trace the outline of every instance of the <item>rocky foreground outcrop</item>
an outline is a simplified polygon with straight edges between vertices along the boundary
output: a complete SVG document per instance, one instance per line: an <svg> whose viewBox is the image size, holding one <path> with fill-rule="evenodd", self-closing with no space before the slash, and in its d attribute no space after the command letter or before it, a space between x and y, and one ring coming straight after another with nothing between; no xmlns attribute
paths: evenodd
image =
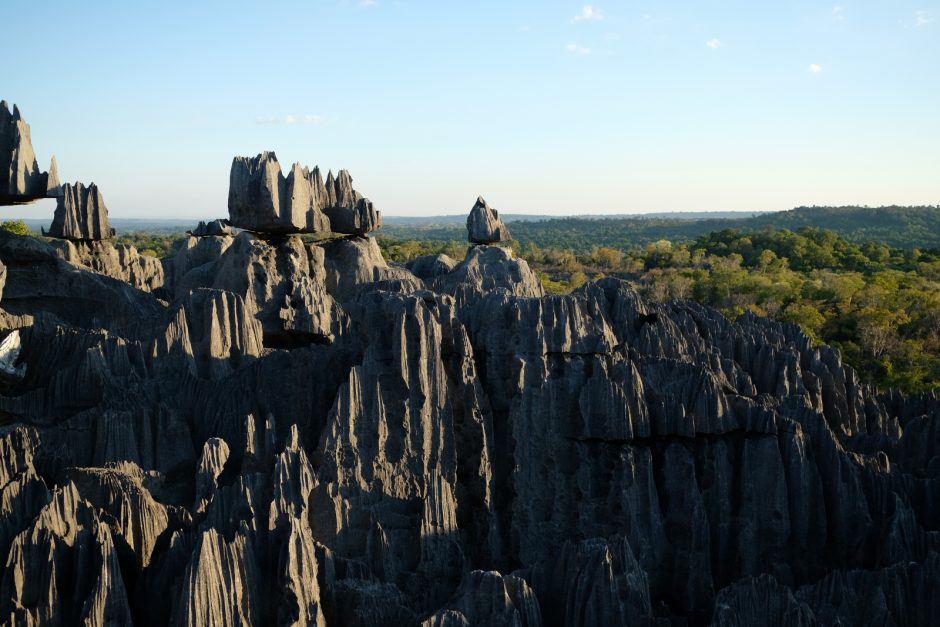
<svg viewBox="0 0 940 627"><path fill-rule="evenodd" d="M48 173L40 170L31 142L30 129L15 104L11 113L7 101L0 101L0 205L10 205L30 202L48 195L54 195L59 185L56 162L53 155Z"/></svg>
<svg viewBox="0 0 940 627"><path fill-rule="evenodd" d="M834 349L813 345L798 327L748 315L733 321L689 301L649 302L622 281L607 278L564 296L544 296L535 274L508 249L478 244L460 262L432 257L403 268L386 263L374 239L357 235L318 243L290 235L198 231L164 263L165 279L159 294L62 259L53 247L35 239L0 232L0 341L17 333L6 354L17 375L0 377L0 615L12 624L544 626L631 625L933 625L940 612L940 394L886 395L861 384Z"/></svg>

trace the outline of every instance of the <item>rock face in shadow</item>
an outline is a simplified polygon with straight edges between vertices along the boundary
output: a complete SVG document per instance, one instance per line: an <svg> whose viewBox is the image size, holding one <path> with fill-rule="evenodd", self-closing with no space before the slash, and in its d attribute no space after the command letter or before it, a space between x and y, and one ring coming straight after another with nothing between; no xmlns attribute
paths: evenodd
<svg viewBox="0 0 940 627"><path fill-rule="evenodd" d="M86 188L82 183L68 184L62 185L62 192L57 197L57 204L52 224L48 232L43 230L44 236L82 242L106 240L114 236L114 229L110 227L107 209L102 195L94 182Z"/></svg>
<svg viewBox="0 0 940 627"><path fill-rule="evenodd" d="M139 254L135 247L127 244L114 244L109 241L75 241L63 239L49 242L60 257L71 264L88 268L97 273L121 280L143 291L152 292L164 285L164 270L160 259Z"/></svg>
<svg viewBox="0 0 940 627"><path fill-rule="evenodd" d="M233 162L230 177L229 202L230 221L233 226L257 232L277 234L300 233L324 233L365 234L382 226L380 216L370 201L353 189L351 176L343 169L335 178L330 171L324 181L319 169L315 167L312 171L295 163L285 178L274 152L264 152L252 158L236 157Z"/></svg>
<svg viewBox="0 0 940 627"><path fill-rule="evenodd" d="M12 113L6 101L0 101L0 205L21 204L45 197L59 186L56 161L53 155L49 171L41 172L31 143L30 129L15 104Z"/></svg>
<svg viewBox="0 0 940 627"><path fill-rule="evenodd" d="M472 208L467 220L468 239L471 244L493 244L511 239L510 233L499 217L498 212L494 209L489 207L481 195Z"/></svg>
<svg viewBox="0 0 940 627"><path fill-rule="evenodd" d="M420 256L410 261L405 264L406 268L420 280L427 281L448 273L453 270L457 263L455 260L444 254L436 254Z"/></svg>
<svg viewBox="0 0 940 627"><path fill-rule="evenodd" d="M0 614L14 624L233 624L465 626L719 625L933 625L940 610L940 436L940 393L905 396L870 389L829 346L814 346L798 327L745 314L734 321L690 301L648 302L622 280L603 279L563 296L545 296L535 274L507 248L476 244L459 263L430 257L405 268L386 263L374 238L357 235L313 243L296 236L205 230L163 261L165 283L158 288L62 260L62 250L90 251L105 243L55 243L0 232L0 339L4 344L0 396Z"/></svg>

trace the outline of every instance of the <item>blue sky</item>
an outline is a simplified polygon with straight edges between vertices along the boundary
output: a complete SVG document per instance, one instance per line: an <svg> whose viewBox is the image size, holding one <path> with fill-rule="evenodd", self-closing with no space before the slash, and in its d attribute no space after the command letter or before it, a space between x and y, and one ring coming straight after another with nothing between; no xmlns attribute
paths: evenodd
<svg viewBox="0 0 940 627"><path fill-rule="evenodd" d="M32 127L33 144L44 168L54 152L63 180L95 181L101 188L113 217L213 217L226 215L228 172L232 157L274 149L285 169L293 162L351 171L357 188L389 216L465 213L479 194L503 212L566 214L707 210L776 210L803 204L940 204L940 4L891 0L859 2L779 1L440 2L331 0L299 2L3 2L5 66L0 79L0 98L17 103ZM19 212L25 218L52 214L47 202Z"/></svg>

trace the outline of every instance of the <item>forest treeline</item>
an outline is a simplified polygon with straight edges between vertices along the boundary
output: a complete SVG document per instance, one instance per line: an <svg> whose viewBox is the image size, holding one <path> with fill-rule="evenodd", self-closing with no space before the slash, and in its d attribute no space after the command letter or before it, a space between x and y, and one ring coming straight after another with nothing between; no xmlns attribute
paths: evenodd
<svg viewBox="0 0 940 627"><path fill-rule="evenodd" d="M804 226L834 231L847 240L857 242L875 241L899 248L940 248L940 206L891 207L802 207L787 211L759 214L749 217L694 220L663 217L633 217L599 218L568 217L547 220L509 221L509 230L518 241L544 247L566 248L581 253L589 251L596 245L626 250L662 239L678 242L689 241L711 232L729 228L748 229L770 228L791 230ZM465 239L465 228L460 224L436 225L395 223L384 226L380 234L399 239L446 241Z"/></svg>

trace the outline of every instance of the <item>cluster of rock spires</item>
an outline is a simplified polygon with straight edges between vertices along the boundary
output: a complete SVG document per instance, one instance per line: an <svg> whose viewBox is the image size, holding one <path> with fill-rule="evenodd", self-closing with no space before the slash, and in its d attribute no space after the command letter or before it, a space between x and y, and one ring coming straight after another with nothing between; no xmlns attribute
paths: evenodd
<svg viewBox="0 0 940 627"><path fill-rule="evenodd" d="M799 328L746 314L734 322L689 301L649 302L618 279L606 278L565 296L546 296L526 263L499 246L472 245L461 262L442 256L418 258L406 268L385 263L374 239L358 235L314 243L284 232L280 201L252 210L239 199L230 217L236 227L255 214L282 220L268 232L234 234L223 221L198 226L175 255L163 260L162 284L150 290L86 264L72 263L43 241L0 232L0 366L0 442L0 616L11 624L535 626L628 625L932 625L940 611L940 393L906 396L872 390L827 346L814 346Z"/></svg>
<svg viewBox="0 0 940 627"><path fill-rule="evenodd" d="M51 245L61 258L75 265L82 266L129 283L140 289L152 291L163 285L163 268L160 260L140 255L135 247L108 242L116 234L108 219L108 212L101 192L93 182L87 187L80 182L59 184L55 157L53 155L49 172L40 172L31 142L30 129L15 105L12 114L3 100L0 104L0 206L27 203L43 198L56 198L57 204L52 223L48 231L43 228L43 235L54 239Z"/></svg>
<svg viewBox="0 0 940 627"><path fill-rule="evenodd" d="M302 233L333 233L363 235L381 227L381 216L370 201L353 189L351 175L344 169L334 178L331 170L324 181L318 166L312 170L295 163L285 178L274 152L264 152L253 158L235 157L231 169L228 206L232 225L247 230L277 234Z"/></svg>

